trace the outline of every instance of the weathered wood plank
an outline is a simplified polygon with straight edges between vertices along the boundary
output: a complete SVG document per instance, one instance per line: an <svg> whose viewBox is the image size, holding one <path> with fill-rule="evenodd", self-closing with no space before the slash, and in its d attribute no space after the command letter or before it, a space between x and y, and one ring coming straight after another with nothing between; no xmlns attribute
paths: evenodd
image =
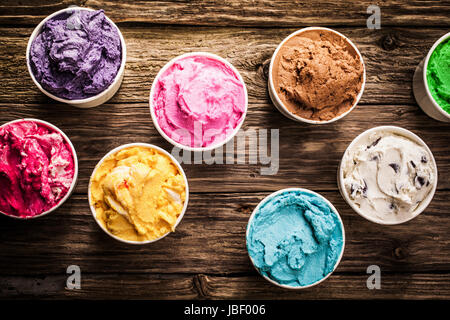
<svg viewBox="0 0 450 320"><path fill-rule="evenodd" d="M267 91L267 75L270 59L278 43L295 29L252 28L246 29L222 28L168 27L153 26L148 28L122 28L127 45L128 55L124 81L121 88L109 103L136 102L147 102L152 82L159 70L172 58L182 53L196 51L209 51L227 58L241 73L246 83L249 94L249 104L271 105ZM424 28L387 28L380 30L369 30L365 28L340 28L335 28L354 40L363 55L367 70L367 79L365 92L361 100L361 104L415 104L412 92L412 79L415 68L425 56L435 40L447 32L445 28L434 29ZM36 103L44 105L53 104L52 100L43 95L32 82L26 67L25 54L27 42L33 28L0 28L0 43L2 50L0 57L0 76L2 80L0 91L0 102L21 103Z"/></svg>
<svg viewBox="0 0 450 320"><path fill-rule="evenodd" d="M81 289L77 290L71 290L66 288L67 275L63 272L61 274L41 277L0 277L0 298L19 298L58 299L73 298L86 299L112 299L116 300L127 299L195 299L199 297L193 276L185 275L125 274L108 274L104 275L92 274L81 274Z"/></svg>
<svg viewBox="0 0 450 320"><path fill-rule="evenodd" d="M143 246L126 245L111 238L100 229L94 220L88 207L87 196L73 195L58 211L33 221L20 221L0 216L0 275L6 276L19 275L49 275L63 273L70 264L79 265L84 273L197 273L226 275L238 273L255 274L245 248L245 231L251 211L268 193L226 193L222 194L191 194L188 209L176 232L155 243ZM322 192L338 209L343 219L346 232L345 254L336 272L354 272L365 273L368 266L374 264L379 266L383 272L450 272L450 239L448 235L450 220L448 213L448 192L437 193L429 208L414 220L400 226L381 226L365 220L352 211L338 192Z"/></svg>
<svg viewBox="0 0 450 320"><path fill-rule="evenodd" d="M31 0L18 1L16 0L3 0L0 6L0 24L22 25L25 24L37 24L48 15L59 10L69 7L71 5L75 5L82 6L82 0L77 0L73 1L67 0L54 1L50 0L40 0L39 2Z"/></svg>
<svg viewBox="0 0 450 320"><path fill-rule="evenodd" d="M321 299L448 299L450 296L450 275L446 274L382 274L380 290L368 290L366 284L368 275L364 273L357 275L344 275L336 273L334 274L324 282L315 287L309 289L298 291L287 290L276 287L262 279L253 277L226 277L202 276L203 291L205 296L220 299L299 299L306 300L310 299L314 300Z"/></svg>
<svg viewBox="0 0 450 320"><path fill-rule="evenodd" d="M35 117L55 123L68 134L76 146L80 162L80 178L74 196L58 210L45 218L24 222L0 216L0 298L19 298L206 299L409 299L450 298L450 240L448 236L450 181L450 125L431 120L415 104L411 88L413 72L435 40L448 31L450 8L445 1L424 2L392 0L381 4L382 30L366 29L367 7L372 1L345 3L340 1L293 3L289 1L120 1L41 1L39 7L31 0L5 0L0 5L0 78L0 124L20 117ZM189 208L177 232L154 244L143 246L127 246L110 238L102 232L91 216L86 197L88 179L96 163L107 151L121 144L140 141L157 144L168 150L172 148L152 126L147 104L151 83L162 66L174 56L190 51L210 51L225 57L239 69L246 82L249 94L249 113L242 129L280 128L280 169L276 176L261 176L259 170L262 165L183 165L187 173L192 193ZM58 104L42 95L30 80L25 63L25 47L34 26L47 15L71 4L83 4L88 7L101 8L119 25L126 39L128 50L127 68L122 88L108 104L87 111ZM336 205L344 220L347 242L344 257L336 273L320 286L306 291L294 292L274 287L259 277L249 261L245 247L245 229L249 215L260 200L272 191L291 186L300 186L319 191ZM429 208L419 217L404 225L384 227L366 221L351 210L337 192L336 172L342 153L356 135L374 125L398 124L417 133L428 143L436 158L439 171L439 189ZM297 28L311 25L329 25L350 37L361 50L367 69L366 89L359 107L344 119L327 126L307 126L287 120L273 107L267 94L267 66L273 51L282 39ZM83 273L82 291L64 290L67 265L78 264ZM382 290L366 290L366 267L372 264L380 265L382 272Z"/></svg>
<svg viewBox="0 0 450 320"><path fill-rule="evenodd" d="M73 4L77 4L97 9L103 9L115 22L163 24L223 26L281 26L330 25L338 26L342 25L365 26L368 16L367 11L368 5L379 4L381 11L382 25L423 26L448 26L450 9L446 1L410 1L392 0L387 3L379 3L368 0L360 1L321 1L317 0L302 2L284 0L270 1L272 0L244 1L231 0L223 1L214 0L174 1L102 1L98 0L78 1L60 1L55 4L45 0L43 6L38 6L31 0L19 1L7 1L1 5L2 15L0 23L7 24L26 24L37 23L50 13Z"/></svg>
<svg viewBox="0 0 450 320"><path fill-rule="evenodd" d="M450 190L450 151L447 144L450 139L450 124L436 121L426 116L418 106L392 105L360 105L345 118L329 125L318 126L301 124L285 118L271 105L250 104L248 113L242 129L280 129L279 151L279 169L276 175L260 175L260 168L269 167L264 164L220 164L215 165L183 164L187 174L192 192L240 192L244 190L259 191L271 191L290 186L300 186L317 190L337 190L336 176L338 165L347 146L358 134L369 128L380 125L397 125L411 130L420 136L430 147L434 155L438 166L439 176L438 189L443 190ZM173 147L161 137L152 124L147 104L109 104L86 110L75 109L69 106L56 105L0 104L0 123L24 117L32 117L50 121L66 132L74 144L78 154L80 171L76 193L86 194L89 177L98 161L110 150L122 144L134 142L153 143L171 152ZM249 154L248 141L245 153Z"/></svg>
<svg viewBox="0 0 450 320"><path fill-rule="evenodd" d="M4 298L27 299L31 298L46 299L154 299L158 300L171 299L289 299L311 300L330 299L450 299L450 274L423 274L419 273L391 274L381 274L381 290L367 290L366 282L368 275L364 273L347 275L336 273L318 286L304 290L296 291L279 288L269 283L257 275L249 276L238 276L182 275L126 274L82 274L80 290L71 290L64 288L67 276L63 274L41 277L0 277L0 299Z"/></svg>

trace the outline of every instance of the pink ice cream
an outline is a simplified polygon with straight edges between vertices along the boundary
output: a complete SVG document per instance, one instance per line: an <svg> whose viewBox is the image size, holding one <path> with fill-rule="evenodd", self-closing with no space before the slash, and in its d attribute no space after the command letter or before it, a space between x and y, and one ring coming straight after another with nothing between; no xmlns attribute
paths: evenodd
<svg viewBox="0 0 450 320"><path fill-rule="evenodd" d="M36 216L54 207L68 193L74 177L74 163L73 150L61 134L42 124L32 121L25 120L0 127L0 211L7 214L23 218Z"/></svg>
<svg viewBox="0 0 450 320"><path fill-rule="evenodd" d="M221 61L205 56L199 55L184 57L174 62L159 78L155 86L153 97L153 105L158 124L165 134L180 144L192 147L207 147L225 141L233 132L236 127L243 121L246 107L246 97L244 84L234 70Z"/></svg>

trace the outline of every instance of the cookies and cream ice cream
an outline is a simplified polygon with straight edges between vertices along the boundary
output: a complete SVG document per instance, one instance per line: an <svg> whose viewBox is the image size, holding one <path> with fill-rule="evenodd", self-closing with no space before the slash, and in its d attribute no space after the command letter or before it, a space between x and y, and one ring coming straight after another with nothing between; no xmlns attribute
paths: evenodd
<svg viewBox="0 0 450 320"><path fill-rule="evenodd" d="M450 38L440 43L434 50L429 59L426 72L427 76L427 81L429 89L433 98L440 107L448 113L450 113Z"/></svg>
<svg viewBox="0 0 450 320"><path fill-rule="evenodd" d="M93 11L75 8L71 11L62 13L46 21L41 31L32 43L30 51L30 64L34 76L44 89L58 97L71 100L87 98L101 93L111 85L115 78L121 65L122 55L122 48L119 34L117 28L106 19L103 10Z"/></svg>
<svg viewBox="0 0 450 320"><path fill-rule="evenodd" d="M56 206L68 192L73 182L75 169L73 150L69 144L61 134L53 129L41 123L29 120L25 120L3 125L0 129L0 211L6 214L22 218L34 217Z"/></svg>
<svg viewBox="0 0 450 320"><path fill-rule="evenodd" d="M142 146L131 146L120 150L110 155L96 167L91 178L90 187L90 203L94 206L97 220L112 234L124 240L137 241L154 240L174 230L177 221L182 211L186 197L186 187L184 177L174 162L168 156L153 148Z"/></svg>
<svg viewBox="0 0 450 320"><path fill-rule="evenodd" d="M207 147L225 141L242 122L246 111L246 96L244 84L232 68L220 60L205 55L194 55L181 58L172 63L158 78L153 89L152 103L157 122L162 131L174 141L189 147Z"/></svg>
<svg viewBox="0 0 450 320"><path fill-rule="evenodd" d="M364 67L360 57L351 44L343 37L331 31L323 29L313 29L301 32L293 36L283 43L276 55L273 62L272 77L274 87L278 96L290 113L309 120L324 121L330 120L348 111L356 102L363 84Z"/></svg>
<svg viewBox="0 0 450 320"><path fill-rule="evenodd" d="M437 180L437 172L435 172L434 159L424 146L399 133L392 131L380 129L366 135L362 135L351 149L347 150L342 160L342 167L344 188L350 199L365 215L382 222L392 223L405 221L414 215L414 211L427 197L432 190Z"/></svg>
<svg viewBox="0 0 450 320"><path fill-rule="evenodd" d="M298 190L287 190L265 199L251 218L247 231L247 248L252 261L260 273L280 284L297 287L301 287L313 284L324 278L334 270L343 250L344 240L342 223L337 215L324 199L310 192Z"/></svg>

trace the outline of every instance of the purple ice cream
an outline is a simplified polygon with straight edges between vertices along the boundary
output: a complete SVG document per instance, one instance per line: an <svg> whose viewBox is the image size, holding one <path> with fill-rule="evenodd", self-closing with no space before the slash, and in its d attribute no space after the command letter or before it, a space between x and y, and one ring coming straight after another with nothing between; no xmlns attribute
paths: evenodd
<svg viewBox="0 0 450 320"><path fill-rule="evenodd" d="M70 12L64 12L50 19L44 24L40 34L33 41L30 54L32 71L36 79L44 89L58 97L71 100L87 98L99 94L111 85L115 78L121 65L122 55L122 48L119 34L117 28L106 19L103 10L93 11L75 9Z"/></svg>

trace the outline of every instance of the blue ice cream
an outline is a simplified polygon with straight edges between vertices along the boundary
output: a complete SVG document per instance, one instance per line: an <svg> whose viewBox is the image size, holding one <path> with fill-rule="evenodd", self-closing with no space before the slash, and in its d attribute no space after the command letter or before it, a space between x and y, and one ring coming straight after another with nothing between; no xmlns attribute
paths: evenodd
<svg viewBox="0 0 450 320"><path fill-rule="evenodd" d="M317 282L333 271L343 248L343 227L337 215L323 199L314 194L298 190L290 190L270 198L261 205L248 226L247 239L247 247L249 254L260 273L281 284L297 287L306 286Z"/></svg>

